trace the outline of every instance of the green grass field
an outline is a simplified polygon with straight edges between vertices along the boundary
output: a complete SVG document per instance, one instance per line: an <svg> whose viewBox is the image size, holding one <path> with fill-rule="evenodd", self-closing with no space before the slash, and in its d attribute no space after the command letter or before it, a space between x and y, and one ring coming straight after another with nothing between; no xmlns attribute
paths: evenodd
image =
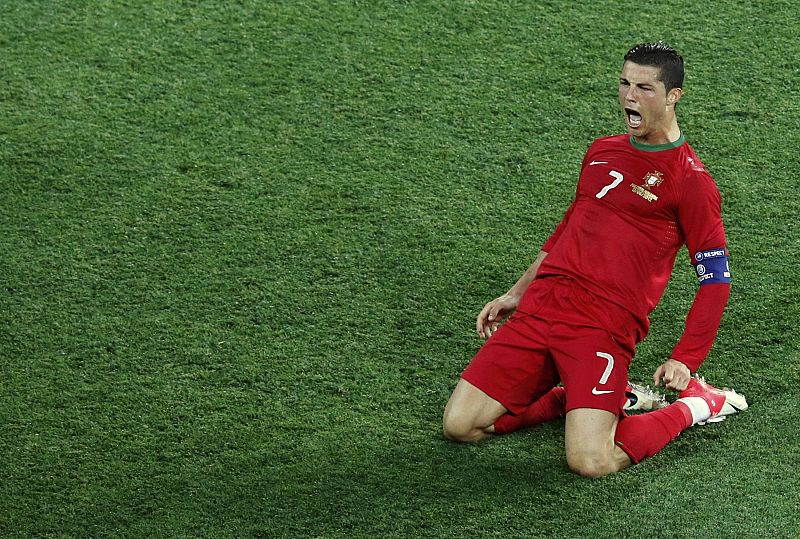
<svg viewBox="0 0 800 539"><path fill-rule="evenodd" d="M787 538L800 536L800 357L798 353L800 126L800 7L792 1L694 3L465 1L419 2L5 1L0 9L0 537L32 537L520 537ZM589 481L568 472L563 454L563 424L558 422L473 446L447 444L440 434L441 411L462 369L481 344L473 329L477 311L518 279L569 203L583 154L591 140L623 130L615 92L623 53L636 42L658 39L672 43L687 59L686 93L678 111L682 129L721 187L735 285L718 341L700 372L715 384L732 386L749 396L751 409L720 424L688 430L656 457L615 476ZM672 349L697 286L684 252L630 373L644 382Z"/></svg>

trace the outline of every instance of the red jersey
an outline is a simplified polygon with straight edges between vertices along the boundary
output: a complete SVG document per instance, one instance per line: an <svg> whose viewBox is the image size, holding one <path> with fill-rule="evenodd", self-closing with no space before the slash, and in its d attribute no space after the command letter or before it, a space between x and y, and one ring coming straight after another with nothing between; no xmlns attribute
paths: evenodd
<svg viewBox="0 0 800 539"><path fill-rule="evenodd" d="M575 198L558 227L541 249L548 253L538 270L537 277L564 275L573 278L588 290L625 308L640 323L642 339L649 328L648 316L660 300L671 275L676 255L682 245L687 244L690 256L708 249L725 249L726 242L722 219L720 194L714 181L683 136L673 143L653 146L638 144L627 134L594 140L583 161ZM710 347L710 341L700 357L687 362L699 365Z"/></svg>

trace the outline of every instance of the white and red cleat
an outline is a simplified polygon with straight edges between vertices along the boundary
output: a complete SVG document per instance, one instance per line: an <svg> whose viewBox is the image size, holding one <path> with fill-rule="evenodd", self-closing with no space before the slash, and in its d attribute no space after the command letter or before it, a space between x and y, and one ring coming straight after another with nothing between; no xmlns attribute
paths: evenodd
<svg viewBox="0 0 800 539"><path fill-rule="evenodd" d="M626 411L650 411L660 409L666 407L667 403L664 396L652 390L648 387L635 384L629 382L626 389L626 400L623 409Z"/></svg>
<svg viewBox="0 0 800 539"><path fill-rule="evenodd" d="M693 377L690 381L686 389L679 394L679 399L692 398L700 398L705 402L710 410L710 417L695 423L702 425L711 422L720 422L727 416L747 409L748 405L745 396L737 393L733 390L727 389L718 389L708 384L701 378L697 377Z"/></svg>

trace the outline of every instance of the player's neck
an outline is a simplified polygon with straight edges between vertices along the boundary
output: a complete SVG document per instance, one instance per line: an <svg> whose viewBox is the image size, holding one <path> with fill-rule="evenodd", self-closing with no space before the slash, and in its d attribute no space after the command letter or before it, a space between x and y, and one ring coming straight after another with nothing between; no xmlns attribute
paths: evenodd
<svg viewBox="0 0 800 539"><path fill-rule="evenodd" d="M670 122L663 128L652 131L647 133L642 136L632 136L637 143L644 145L658 145L671 144L679 140L681 136L681 131L674 115Z"/></svg>

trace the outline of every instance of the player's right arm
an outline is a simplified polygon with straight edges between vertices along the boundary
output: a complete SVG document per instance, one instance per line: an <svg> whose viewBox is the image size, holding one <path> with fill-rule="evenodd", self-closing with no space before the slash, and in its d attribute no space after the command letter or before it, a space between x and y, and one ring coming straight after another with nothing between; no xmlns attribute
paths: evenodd
<svg viewBox="0 0 800 539"><path fill-rule="evenodd" d="M483 339L487 339L496 330L500 323L513 313L516 309L526 289L535 278L539 268L547 253L541 250L530 266L509 291L486 304L478 316L476 324L476 328L477 332Z"/></svg>

